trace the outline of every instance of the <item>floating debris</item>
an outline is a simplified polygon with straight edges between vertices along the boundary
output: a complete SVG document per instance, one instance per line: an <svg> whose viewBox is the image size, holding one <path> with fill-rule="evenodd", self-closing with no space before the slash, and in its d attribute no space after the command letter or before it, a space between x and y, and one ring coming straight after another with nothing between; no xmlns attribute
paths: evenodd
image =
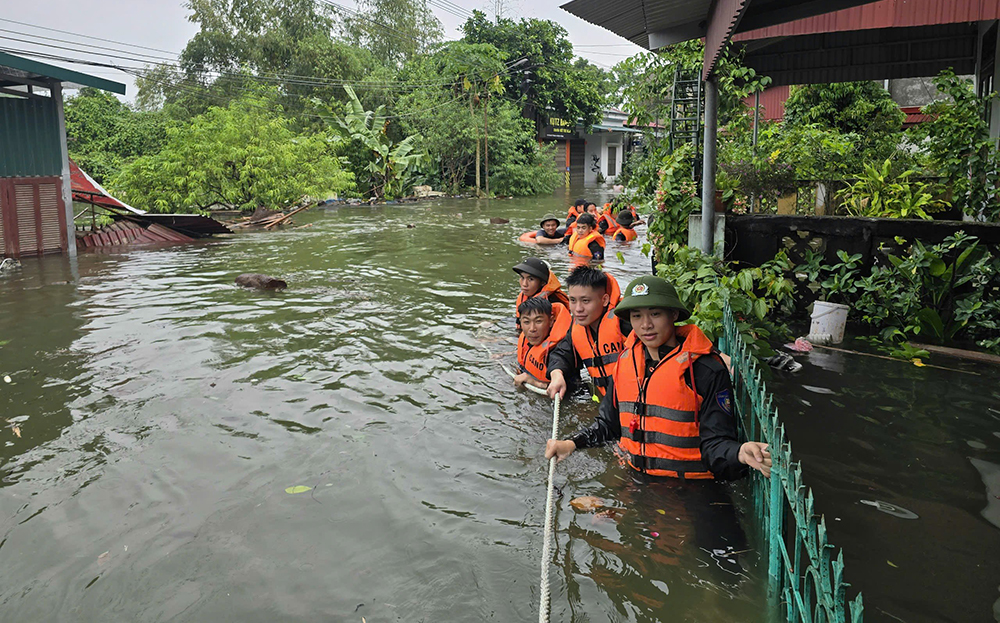
<svg viewBox="0 0 1000 623"><path fill-rule="evenodd" d="M860 503L871 506L882 512L901 519L917 519L920 517L911 511L880 500L860 500Z"/></svg>
<svg viewBox="0 0 1000 623"><path fill-rule="evenodd" d="M603 499L593 496L581 496L570 501L570 504L575 510L583 512L591 512L605 507L606 505Z"/></svg>
<svg viewBox="0 0 1000 623"><path fill-rule="evenodd" d="M298 486L292 486L285 489L285 492L289 494L296 494L310 491L313 487L300 485Z"/></svg>
<svg viewBox="0 0 1000 623"><path fill-rule="evenodd" d="M13 381L9 375L5 375L3 378L4 382L9 384L10 383Z"/></svg>

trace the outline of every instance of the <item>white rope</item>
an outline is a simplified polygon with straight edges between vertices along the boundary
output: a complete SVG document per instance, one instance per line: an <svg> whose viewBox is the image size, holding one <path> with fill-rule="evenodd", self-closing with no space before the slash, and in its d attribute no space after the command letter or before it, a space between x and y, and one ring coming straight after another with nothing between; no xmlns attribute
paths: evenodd
<svg viewBox="0 0 1000 623"><path fill-rule="evenodd" d="M539 623L548 623L549 619L550 601L549 571L552 543L554 539L553 517L554 511L554 478L557 459L554 455L549 461L548 481L541 566L540 600L539 615ZM556 440L559 431L560 409L560 397L557 393L554 400L552 430L550 438Z"/></svg>

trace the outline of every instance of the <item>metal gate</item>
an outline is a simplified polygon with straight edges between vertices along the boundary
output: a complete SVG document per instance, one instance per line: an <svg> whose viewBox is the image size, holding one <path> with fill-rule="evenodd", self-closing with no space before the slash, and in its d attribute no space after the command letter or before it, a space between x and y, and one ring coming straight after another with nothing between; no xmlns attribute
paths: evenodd
<svg viewBox="0 0 1000 623"><path fill-rule="evenodd" d="M0 178L0 254L16 257L66 251L68 244L66 217L61 191L61 177L30 177L26 178Z"/></svg>
<svg viewBox="0 0 1000 623"><path fill-rule="evenodd" d="M582 187L585 179L586 143L584 140L573 140L569 142L569 180L570 186L575 188Z"/></svg>

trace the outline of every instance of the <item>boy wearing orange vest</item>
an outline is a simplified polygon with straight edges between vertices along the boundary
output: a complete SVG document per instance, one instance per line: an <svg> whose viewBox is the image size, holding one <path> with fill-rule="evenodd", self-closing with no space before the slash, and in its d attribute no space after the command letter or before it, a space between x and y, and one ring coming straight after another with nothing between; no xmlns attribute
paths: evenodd
<svg viewBox="0 0 1000 623"><path fill-rule="evenodd" d="M569 251L570 255L588 260L603 261L606 243L602 235L596 231L596 221L592 214L586 213L577 218L574 229L568 240Z"/></svg>
<svg viewBox="0 0 1000 623"><path fill-rule="evenodd" d="M554 305L546 298L536 297L525 300L518 308L522 332L518 341L517 355L520 371L513 379L515 387L520 387L526 383L545 389L550 382L547 365L550 351L564 336L571 325L571 318L567 309L560 305Z"/></svg>
<svg viewBox="0 0 1000 623"><path fill-rule="evenodd" d="M554 272L550 270L547 264L541 259L529 257L513 267L513 271L518 274L520 291L516 299L515 308L516 320L520 321L519 307L527 300L536 297L545 298L554 304L568 309L569 300Z"/></svg>
<svg viewBox="0 0 1000 623"><path fill-rule="evenodd" d="M595 447L617 440L631 468L645 475L686 479L709 479L732 480L744 477L750 467L769 477L772 462L766 444L751 442L740 444L731 405L732 389L728 369L717 357L712 342L694 325L676 327L674 323L690 317L672 285L659 277L645 276L631 282L615 312L629 314L633 331L618 362L610 389L602 400L596 422L567 440L548 440L545 457L563 460L577 449Z"/></svg>
<svg viewBox="0 0 1000 623"><path fill-rule="evenodd" d="M636 240L638 236L634 229L632 213L626 210L622 210L617 216L616 220L618 227L614 234L613 240L617 242L630 242Z"/></svg>
<svg viewBox="0 0 1000 623"><path fill-rule="evenodd" d="M619 354L631 329L627 322L613 312L620 298L620 288L614 277L603 271L587 266L580 266L571 272L566 281L570 304L569 308L574 320L573 327L550 354L549 365L551 380L548 392L551 398L556 395L565 396L567 390L566 375L576 376L581 367L586 367L594 385L595 397L604 395L605 389L610 383Z"/></svg>

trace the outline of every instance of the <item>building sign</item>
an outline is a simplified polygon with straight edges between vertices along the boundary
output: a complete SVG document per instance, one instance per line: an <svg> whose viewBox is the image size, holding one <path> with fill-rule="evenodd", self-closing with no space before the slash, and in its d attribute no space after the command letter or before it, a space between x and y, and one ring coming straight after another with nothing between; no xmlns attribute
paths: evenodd
<svg viewBox="0 0 1000 623"><path fill-rule="evenodd" d="M575 124L556 116L546 113L542 113L540 121L539 136L540 139L571 139L577 137Z"/></svg>

